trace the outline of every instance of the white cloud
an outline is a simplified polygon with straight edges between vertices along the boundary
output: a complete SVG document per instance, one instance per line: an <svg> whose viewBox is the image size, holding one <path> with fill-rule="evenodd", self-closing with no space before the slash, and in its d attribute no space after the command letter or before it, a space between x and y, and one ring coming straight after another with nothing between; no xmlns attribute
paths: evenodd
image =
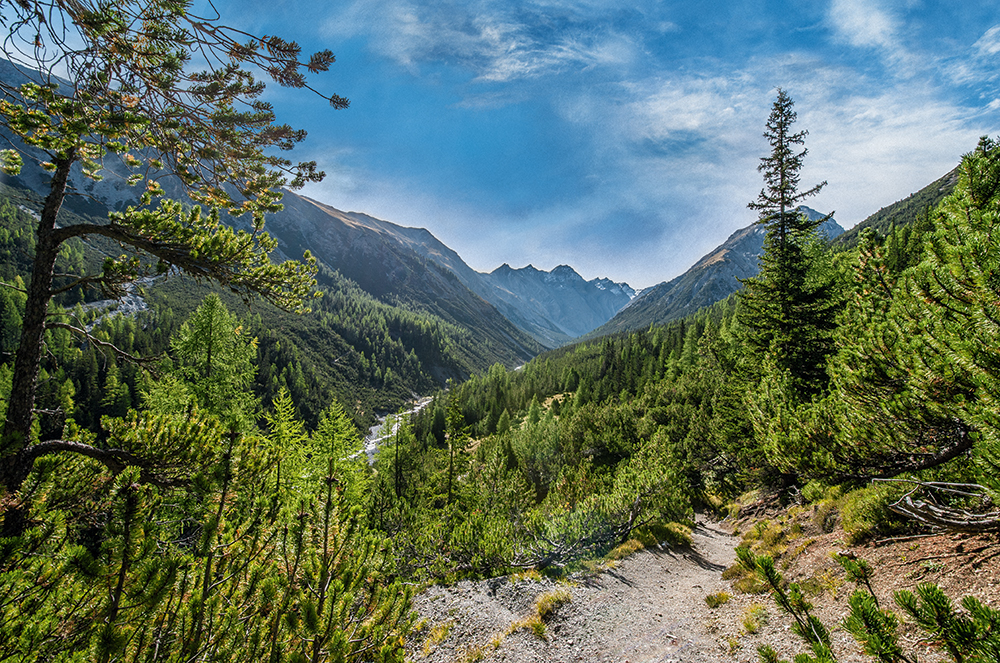
<svg viewBox="0 0 1000 663"><path fill-rule="evenodd" d="M884 206L901 199L925 186L956 166L961 155L975 147L978 136L986 130L974 118L974 111L940 98L933 89L901 84L874 94L856 94L834 100L820 94L803 100L800 122L811 131L807 141L810 151L802 182L829 180L829 185L817 200L821 201L824 211L835 210L840 224L850 227Z"/></svg>
<svg viewBox="0 0 1000 663"><path fill-rule="evenodd" d="M417 73L422 62L441 62L466 68L478 82L503 82L532 78L570 68L580 69L599 66L621 66L633 60L640 50L633 37L601 25L603 15L620 7L614 2L536 2L514 3L490 0L468 3L422 3L409 0L357 0L326 26L327 35L343 37L359 33L376 33L371 46L385 56Z"/></svg>
<svg viewBox="0 0 1000 663"><path fill-rule="evenodd" d="M829 19L836 33L856 47L881 48L892 50L897 48L895 21L889 14L879 9L873 0L833 0L830 6Z"/></svg>
<svg viewBox="0 0 1000 663"><path fill-rule="evenodd" d="M911 26L884 0L832 0L825 18L835 43L735 63L705 58L680 61L643 58L644 34L603 28L602 12L621 8L618 0L542 0L505 4L499 0L471 0L467 4L423 3L416 0L356 0L338 25L345 35L376 32L373 49L416 72L431 62L463 67L471 79L492 83L535 81L527 85L466 85L459 91L466 107L491 107L532 99L551 105L570 126L587 146L572 154L586 164L587 185L575 200L539 200L519 216L477 206L472 198L447 198L422 191L419 179L391 182L373 172L332 183L334 201L353 199L352 205L398 223L427 227L478 269L489 270L506 260L516 267L531 262L545 270L567 261L580 271L641 285L678 274L754 216L746 207L762 186L756 165L769 148L760 134L777 86L785 87L796 101L800 128L810 130L803 187L827 179L830 185L810 204L823 211L836 210L839 222L849 226L949 171L982 133L996 133L997 101L979 108L961 105L953 88L940 87L940 80L982 81L985 61L970 57L1000 54L1000 25L990 28L969 48L976 35L965 35L963 60L936 57L921 46ZM567 77L542 77L589 68L602 70L585 85L567 85ZM845 44L884 61L886 69L843 56ZM677 31L676 25L661 19L645 26L650 30ZM628 237L601 236L599 227L619 230Z"/></svg>
<svg viewBox="0 0 1000 663"><path fill-rule="evenodd" d="M979 40L973 46L981 56L991 56L1000 53L1000 25L996 25L987 30Z"/></svg>
<svg viewBox="0 0 1000 663"><path fill-rule="evenodd" d="M881 6L879 0L832 0L827 16L827 21L836 37L859 49L870 49L882 53L895 76L908 79L928 66L925 57L912 53L904 43L906 24L885 7Z"/></svg>

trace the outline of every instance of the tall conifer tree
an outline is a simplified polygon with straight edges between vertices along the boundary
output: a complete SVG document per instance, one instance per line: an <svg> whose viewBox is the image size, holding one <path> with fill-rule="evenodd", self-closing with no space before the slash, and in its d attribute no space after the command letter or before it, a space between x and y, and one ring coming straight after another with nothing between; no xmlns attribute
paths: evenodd
<svg viewBox="0 0 1000 663"><path fill-rule="evenodd" d="M791 130L797 116L793 109L793 100L780 88L763 134L772 148L770 154L762 158L758 170L763 173L765 185L756 200L747 206L759 212L757 223L767 228L759 276L744 280L738 314L745 331L745 340L751 355L759 359L768 356L777 368L787 373L795 397L805 399L819 392L826 383L825 358L831 351L835 312L830 284L817 273L821 251L815 229L824 219L812 220L799 209L802 201L818 193L827 182L823 182L803 191L799 191L800 172L807 149L798 150L808 132Z"/></svg>

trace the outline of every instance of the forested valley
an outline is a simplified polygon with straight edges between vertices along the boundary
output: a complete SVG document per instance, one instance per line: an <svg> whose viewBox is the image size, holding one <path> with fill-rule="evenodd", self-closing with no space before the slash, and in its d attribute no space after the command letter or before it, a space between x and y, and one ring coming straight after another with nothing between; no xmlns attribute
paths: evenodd
<svg viewBox="0 0 1000 663"><path fill-rule="evenodd" d="M955 531L996 532L1000 420L1000 247L1000 144L986 137L962 159L953 193L895 225L859 232L854 243L826 244L796 207L824 185L797 190L805 132L794 132L792 101L780 88L764 133L773 151L760 160L765 186L751 206L768 232L759 276L744 281L742 291L683 320L550 351L519 367L475 365L484 351L467 330L428 313L376 299L307 254L299 261L272 262L276 243L263 232L265 216L280 208L278 188L321 179L314 165L265 156L269 148L288 149L303 136L278 124L248 68L260 68L280 84L295 86L333 64L329 51L301 60L298 47L273 36L242 45L225 26L190 21L181 2L140 2L90 9L58 4L64 23L56 29L24 2L11 38L33 53L34 33L58 42L71 24L84 45L61 41L75 80L5 86L0 115L22 148L2 151L0 165L13 176L31 159L52 175L50 193L26 207L29 193L5 187L0 206L0 405L7 414L0 444L0 660L77 661L402 661L414 620L410 607L414 587L525 571L563 578L619 547L686 543L696 510L723 514L738 497L753 492L836 507L852 541L937 526ZM971 617L961 622L931 592L902 606L949 646L996 660L1000 613L975 602L962 603ZM75 168L92 179L116 155L145 187L136 205L99 219L61 209ZM771 558L744 550L740 563L768 583L816 657L795 660L835 660L799 589L783 584ZM891 617L859 595L854 633L879 660L899 660ZM184 68L192 41L227 64L193 75ZM382 442L370 463L359 432L388 411ZM166 168L181 182L189 202L167 201L154 174ZM141 293L149 308L117 316L106 302ZM415 395L433 392L434 401L416 415L395 417ZM869 570L848 560L844 568L861 584ZM220 221L222 214L250 219L247 230ZM346 107L348 100L329 94L332 107Z"/></svg>

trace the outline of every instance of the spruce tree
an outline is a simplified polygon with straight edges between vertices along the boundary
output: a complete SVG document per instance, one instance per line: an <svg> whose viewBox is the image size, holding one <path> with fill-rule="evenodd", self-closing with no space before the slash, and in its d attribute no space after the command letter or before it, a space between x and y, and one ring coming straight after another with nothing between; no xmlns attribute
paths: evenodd
<svg viewBox="0 0 1000 663"><path fill-rule="evenodd" d="M832 347L831 334L834 327L835 306L831 283L821 275L822 249L815 230L824 219L812 220L798 208L802 201L818 193L827 182L823 182L803 191L799 191L800 172L807 150L796 151L808 132L791 130L796 118L791 98L780 88L763 134L772 148L770 154L762 158L758 170L763 173L765 185L756 200L747 206L759 212L758 223L767 229L758 277L743 280L744 288L739 297L738 317L744 328L744 339L751 356L758 361L767 357L786 377L795 400L807 400L826 385L825 360Z"/></svg>

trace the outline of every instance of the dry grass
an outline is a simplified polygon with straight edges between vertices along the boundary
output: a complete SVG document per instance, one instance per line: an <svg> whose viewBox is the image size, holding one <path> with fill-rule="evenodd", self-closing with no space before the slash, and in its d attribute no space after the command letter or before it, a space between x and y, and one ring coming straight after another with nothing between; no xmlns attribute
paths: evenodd
<svg viewBox="0 0 1000 663"><path fill-rule="evenodd" d="M744 611L741 619L741 623L746 633L751 634L758 632L763 625L767 624L768 620L768 615L766 606L760 603L753 603Z"/></svg>
<svg viewBox="0 0 1000 663"><path fill-rule="evenodd" d="M725 592L718 592L720 593L710 594L705 597L705 602L711 610L727 603L732 599L731 595Z"/></svg>
<svg viewBox="0 0 1000 663"><path fill-rule="evenodd" d="M610 561L623 559L645 548L643 541L633 538L618 546L606 554L604 559Z"/></svg>
<svg viewBox="0 0 1000 663"><path fill-rule="evenodd" d="M558 607L572 600L572 594L567 589L556 589L539 595L536 599L532 613L511 624L505 635L509 635L521 629L530 629L539 639L545 639L546 626L544 621L551 616Z"/></svg>
<svg viewBox="0 0 1000 663"><path fill-rule="evenodd" d="M454 624L454 620L450 620L436 625L431 628L430 632L423 645L422 652L424 657L429 656L433 649L447 638L451 629Z"/></svg>

